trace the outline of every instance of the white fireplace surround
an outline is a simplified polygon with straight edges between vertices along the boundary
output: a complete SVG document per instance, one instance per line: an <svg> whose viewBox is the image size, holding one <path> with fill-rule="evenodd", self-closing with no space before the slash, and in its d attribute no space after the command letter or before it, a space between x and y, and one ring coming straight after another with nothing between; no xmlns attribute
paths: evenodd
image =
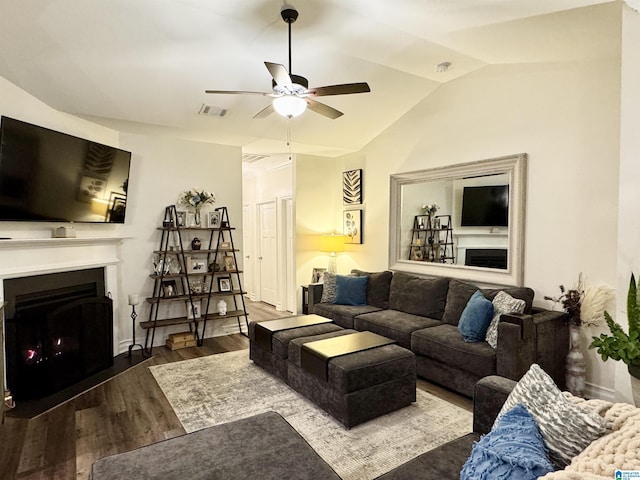
<svg viewBox="0 0 640 480"><path fill-rule="evenodd" d="M0 240L0 303L4 302L4 279L26 277L36 275L103 267L105 272L105 288L112 298L113 302L113 337L115 354L119 353L119 321L118 317L119 305L118 265L120 261L120 247L124 237L87 237L83 238L60 238L22 239Z"/></svg>

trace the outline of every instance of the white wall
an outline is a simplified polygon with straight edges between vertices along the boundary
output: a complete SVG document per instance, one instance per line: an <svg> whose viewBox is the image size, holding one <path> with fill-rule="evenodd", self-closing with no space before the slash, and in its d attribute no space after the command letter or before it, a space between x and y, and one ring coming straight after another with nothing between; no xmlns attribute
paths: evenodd
<svg viewBox="0 0 640 480"><path fill-rule="evenodd" d="M119 266L120 284L119 298L125 298L128 293L139 293L143 296L151 294L152 284L150 279L152 251L158 249L160 234L156 228L161 224L164 206L175 203L181 191L195 186L214 191L217 195L217 206L228 206L231 225L238 228L234 233L234 243L242 249L241 153L239 148L157 137L123 134L53 109L4 79L0 77L0 115L5 115L67 133L132 151L132 156L126 224L120 225L76 224L77 236L128 236L121 248L122 261ZM49 238L53 227L61 225L54 223L0 222L0 236L16 238ZM115 313L120 351L125 351L131 337L130 309L125 302L121 302ZM206 335L224 334L228 329L211 322ZM149 313L144 302L140 307L138 320L144 320ZM158 343L163 343L169 328L159 332ZM230 329L237 328L234 319L224 322ZM143 331L138 330L138 341Z"/></svg>
<svg viewBox="0 0 640 480"><path fill-rule="evenodd" d="M626 298L631 272L635 274L637 280L640 275L640 203L638 194L640 182L640 164L638 160L640 152L640 137L637 132L640 121L640 57L636 48L640 43L640 15L624 5L623 9L622 54L620 160L617 261L618 273L616 294L618 300L615 318L627 331L626 308ZM607 361L607 375L613 368L615 381L617 399L633 403L632 399L629 376L626 366L621 362Z"/></svg>
<svg viewBox="0 0 640 480"><path fill-rule="evenodd" d="M388 267L389 174L467 162L523 152L529 154L525 248L525 284L536 291L536 304L552 307L542 300L544 295L557 295L560 283L571 287L583 271L589 283L615 285L617 280L616 268L618 189L618 151L620 110L619 59L615 58L605 62L590 63L521 65L495 65L443 85L358 153L338 159L333 169L326 167L324 175L328 182L339 182L341 170L363 168L365 203L365 243L350 255L356 265L367 270L378 271ZM612 388L612 378L600 372L607 369L588 352L590 359L588 381L594 380L606 388ZM321 201L317 190L298 191L297 204L311 207ZM336 207L336 217L342 206L326 198L330 193L340 200L340 192L323 191L324 205ZM311 210L298 211L298 219L311 215Z"/></svg>

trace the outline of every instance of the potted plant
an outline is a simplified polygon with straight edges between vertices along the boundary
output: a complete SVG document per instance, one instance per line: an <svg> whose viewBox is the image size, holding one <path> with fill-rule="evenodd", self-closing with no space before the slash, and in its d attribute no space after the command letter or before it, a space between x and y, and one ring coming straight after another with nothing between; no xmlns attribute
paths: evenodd
<svg viewBox="0 0 640 480"><path fill-rule="evenodd" d="M611 334L602 333L599 337L594 337L589 347L597 349L603 361L610 359L619 360L626 364L631 377L634 400L636 406L640 406L640 305L638 304L637 287L634 275L632 273L627 298L628 333L625 333L621 326L605 311L604 316Z"/></svg>

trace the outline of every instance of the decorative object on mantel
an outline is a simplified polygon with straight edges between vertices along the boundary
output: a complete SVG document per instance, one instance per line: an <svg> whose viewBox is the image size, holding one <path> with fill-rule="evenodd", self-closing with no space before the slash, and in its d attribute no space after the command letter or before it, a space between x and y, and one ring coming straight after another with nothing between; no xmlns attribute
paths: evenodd
<svg viewBox="0 0 640 480"><path fill-rule="evenodd" d="M183 206L192 209L194 213L195 226L199 227L201 224L201 208L207 204L214 204L216 200L216 197L214 193L196 188L192 188L191 190L187 190L182 193L179 198L178 203Z"/></svg>
<svg viewBox="0 0 640 480"><path fill-rule="evenodd" d="M623 361L627 365L630 377L634 402L636 407L640 407L640 306L638 302L636 281L632 272L627 297L627 309L628 333L625 333L620 324L614 321L608 312L604 311L604 317L612 335L603 333L597 337L593 337L589 348L595 348L604 362L610 359Z"/></svg>
<svg viewBox="0 0 640 480"><path fill-rule="evenodd" d="M67 226L63 226L54 228L53 233L53 238L76 238L76 231L73 225L69 225Z"/></svg>
<svg viewBox="0 0 640 480"><path fill-rule="evenodd" d="M574 288L566 290L563 285L559 285L561 297L544 296L544 299L563 304L563 308L569 317L570 331L570 345L566 367L566 382L567 388L573 395L584 397L586 363L582 350L581 331L581 325L593 326L597 324L604 311L605 306L612 294L611 289L603 285L585 288L584 275L580 273L577 284Z"/></svg>
<svg viewBox="0 0 640 480"><path fill-rule="evenodd" d="M343 172L343 205L353 205L362 204L362 169L357 169Z"/></svg>

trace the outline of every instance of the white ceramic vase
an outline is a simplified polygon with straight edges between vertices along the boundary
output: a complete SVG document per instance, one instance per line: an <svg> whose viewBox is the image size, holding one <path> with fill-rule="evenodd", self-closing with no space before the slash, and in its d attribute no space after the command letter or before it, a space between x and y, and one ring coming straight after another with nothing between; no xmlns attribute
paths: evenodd
<svg viewBox="0 0 640 480"><path fill-rule="evenodd" d="M586 367L586 363L581 348L580 327L576 325L570 325L570 348L566 360L566 386L568 391L577 396L584 397Z"/></svg>

